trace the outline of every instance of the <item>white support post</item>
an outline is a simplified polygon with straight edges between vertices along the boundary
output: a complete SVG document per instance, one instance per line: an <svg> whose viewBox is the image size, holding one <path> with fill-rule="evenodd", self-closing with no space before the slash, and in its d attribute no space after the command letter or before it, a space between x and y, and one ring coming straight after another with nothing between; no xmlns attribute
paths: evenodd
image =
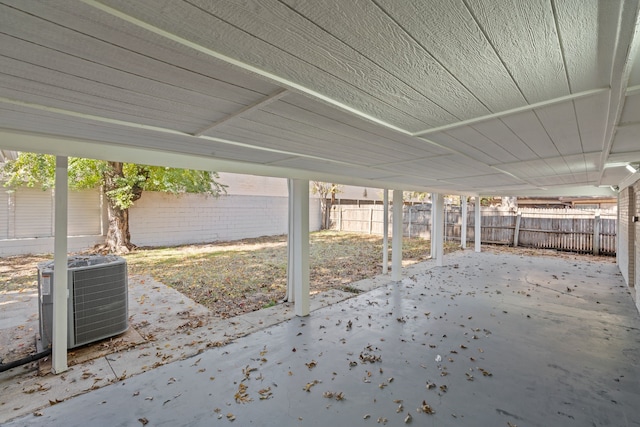
<svg viewBox="0 0 640 427"><path fill-rule="evenodd" d="M600 211L598 210L594 218L593 237L593 255L600 255L600 242L601 224L601 220Z"/></svg>
<svg viewBox="0 0 640 427"><path fill-rule="evenodd" d="M54 268L53 301L52 350L52 372L56 374L62 373L68 369L67 360L68 296L67 238L68 196L68 157L57 156L56 160L55 181L55 221L54 244Z"/></svg>
<svg viewBox="0 0 640 427"><path fill-rule="evenodd" d="M388 274L388 239L389 217L389 210L388 189L384 189L383 192L383 274Z"/></svg>
<svg viewBox="0 0 640 427"><path fill-rule="evenodd" d="M392 280L397 281L401 280L402 268L402 251L403 229L403 207L402 190L393 190L393 197L392 201L393 205L392 243Z"/></svg>
<svg viewBox="0 0 640 427"><path fill-rule="evenodd" d="M444 251L444 247L443 243L444 239L444 196L436 192L435 197L434 205L435 207L434 211L437 212L436 219L434 225L435 254L436 266L443 266Z"/></svg>
<svg viewBox="0 0 640 427"><path fill-rule="evenodd" d="M481 202L480 202L481 198L479 195L475 197L475 227L474 225L475 249L474 247L475 252L481 252Z"/></svg>
<svg viewBox="0 0 640 427"><path fill-rule="evenodd" d="M294 311L297 316L308 316L310 312L309 259L309 180L292 179L290 182L290 198L292 198L292 218L289 231L292 243L290 252L289 279L292 282L294 299Z"/></svg>
<svg viewBox="0 0 640 427"><path fill-rule="evenodd" d="M287 256L287 292L284 300L290 302L295 302L294 274L295 266L293 260L294 249L293 242L294 231L293 222L294 215L293 202L294 199L293 194L293 179L287 179L288 189L288 213Z"/></svg>
<svg viewBox="0 0 640 427"><path fill-rule="evenodd" d="M435 259L437 251L436 245L435 226L437 219L437 211L435 201L437 197L437 193L430 193L431 201L431 218L430 241L430 251L431 259Z"/></svg>
<svg viewBox="0 0 640 427"><path fill-rule="evenodd" d="M461 196L461 248L464 249L466 248L467 230L467 210L468 212L467 197L465 196Z"/></svg>

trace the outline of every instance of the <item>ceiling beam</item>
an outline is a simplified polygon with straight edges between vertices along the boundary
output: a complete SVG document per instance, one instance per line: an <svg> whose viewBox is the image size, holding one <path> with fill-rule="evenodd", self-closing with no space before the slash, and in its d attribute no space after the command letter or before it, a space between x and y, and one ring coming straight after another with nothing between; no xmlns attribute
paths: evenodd
<svg viewBox="0 0 640 427"><path fill-rule="evenodd" d="M220 159L193 154L187 154L177 151L170 151L122 144L99 140L89 140L77 138L18 131L0 128L0 145L1 149L37 153L115 161L200 170L206 170L263 176L335 182L340 184L379 188L401 189L409 191L437 191L441 189L409 184L389 178L379 180L367 178L360 178L347 175L306 170L280 166L250 163L241 161Z"/></svg>
<svg viewBox="0 0 640 427"><path fill-rule="evenodd" d="M607 87L602 88L598 88L576 93L527 105L491 114L449 124L428 129L413 133L412 136L422 136L439 132L447 131L453 129L503 117L519 113L533 110L561 103L587 97L593 96L611 90Z"/></svg>
<svg viewBox="0 0 640 427"><path fill-rule="evenodd" d="M362 118L403 134L410 135L410 132L368 114L305 86L270 72L241 61L191 41L131 16L118 10L94 0L79 0L84 3L101 11L111 15L128 23L148 31L179 44L204 54L263 77L276 84L280 85L297 92L302 93L332 105L342 110L346 111Z"/></svg>
<svg viewBox="0 0 640 427"><path fill-rule="evenodd" d="M27 102L0 97L0 103L4 103L72 117L136 129L147 130L184 137L200 139L247 149L305 158L348 166L362 166L353 163L290 151L277 149L225 139L203 135L195 136L189 133L162 127L148 125L100 116L68 110Z"/></svg>
<svg viewBox="0 0 640 427"><path fill-rule="evenodd" d="M604 174L605 166L610 154L614 141L616 126L619 122L622 112L627 91L628 80L640 46L640 39L639 35L640 27L638 12L638 1L632 1L621 4L619 15L619 29L616 40L616 47L613 54L611 76L611 94L609 102L609 109L602 151L598 167L600 171L597 182L601 185ZM623 25L627 19L631 25Z"/></svg>
<svg viewBox="0 0 640 427"><path fill-rule="evenodd" d="M281 89L266 97L251 104L224 118L219 120L204 128L194 133L193 136L198 137L220 125L234 119L239 118L268 105L284 97L289 91L285 89Z"/></svg>

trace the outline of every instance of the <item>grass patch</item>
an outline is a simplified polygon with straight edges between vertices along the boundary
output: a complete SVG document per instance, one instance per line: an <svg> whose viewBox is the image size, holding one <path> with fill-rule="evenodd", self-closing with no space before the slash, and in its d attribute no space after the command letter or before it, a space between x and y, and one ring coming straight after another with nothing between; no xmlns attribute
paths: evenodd
<svg viewBox="0 0 640 427"><path fill-rule="evenodd" d="M163 248L139 248L126 256L129 275L150 275L156 280L170 286L208 308L221 317L228 317L274 305L286 296L287 236L272 236L231 242ZM382 236L326 231L310 234L310 288L313 293L335 288L355 293L361 292L348 284L382 273ZM37 285L36 263L51 258L43 257L10 257L0 260L0 291L34 289ZM405 238L403 242L403 259L418 262L429 258L430 242L419 238ZM447 245L447 250L455 250L455 244Z"/></svg>

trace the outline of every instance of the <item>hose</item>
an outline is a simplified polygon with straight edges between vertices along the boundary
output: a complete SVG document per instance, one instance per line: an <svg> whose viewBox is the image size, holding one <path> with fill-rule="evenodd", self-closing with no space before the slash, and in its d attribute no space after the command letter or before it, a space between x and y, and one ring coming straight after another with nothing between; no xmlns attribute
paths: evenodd
<svg viewBox="0 0 640 427"><path fill-rule="evenodd" d="M33 354L21 359L11 362L4 364L0 364L0 372L4 372L10 369L38 360L47 356L51 354L51 347L39 353Z"/></svg>

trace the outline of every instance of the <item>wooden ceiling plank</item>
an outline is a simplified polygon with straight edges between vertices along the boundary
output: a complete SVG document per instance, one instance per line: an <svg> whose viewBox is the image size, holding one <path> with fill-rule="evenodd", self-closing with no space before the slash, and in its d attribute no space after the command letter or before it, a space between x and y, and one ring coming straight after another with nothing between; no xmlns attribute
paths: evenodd
<svg viewBox="0 0 640 427"><path fill-rule="evenodd" d="M177 151L201 156L234 159L258 163L278 160L288 156L271 152L248 150L241 151L234 147L208 140L190 138L164 134L153 131L142 129L133 132L127 129L107 123L94 123L75 117L61 117L57 114L45 111L34 112L22 107L12 106L8 108L0 103L0 128L14 129L19 128L34 133L58 135L62 137L67 137L101 141L122 145L134 145L140 147L159 150ZM105 145L105 156L108 156L109 147Z"/></svg>
<svg viewBox="0 0 640 427"><path fill-rule="evenodd" d="M305 111L314 116L319 115L335 123L342 123L354 129L361 131L365 135L365 139L376 139L379 137L385 140L397 142L405 146L409 146L419 150L424 150L430 153L437 154L446 154L450 152L431 144L426 144L424 140L391 130L382 126L377 126L366 120L354 115L346 114L341 110L334 108L327 104L292 92L282 103L275 104L280 107L283 104L288 104Z"/></svg>
<svg viewBox="0 0 640 427"><path fill-rule="evenodd" d="M440 133L428 136L430 140L444 147L451 149L456 153L460 153L475 159L479 162L485 164L492 164L499 163L498 160L475 147L469 145L453 137L446 132Z"/></svg>
<svg viewBox="0 0 640 427"><path fill-rule="evenodd" d="M264 9L262 3L251 3L260 9L249 11L239 8L236 3L208 2L201 4L202 8L218 8L207 15L200 9L184 3L168 3L161 8L154 4L114 0L109 0L99 3L93 0L81 0L86 3L175 41L183 43L203 53L223 60L268 79L282 86L320 99L342 109L399 131L424 128L426 122L414 116L418 106L421 111L430 111L428 115L421 113L421 117L437 117L440 123L456 120L393 77L325 33L320 34L306 21L300 22L300 16L293 16L279 3L271 10ZM251 25L246 32L240 28ZM330 64L331 73L325 71ZM271 16L276 21L264 19ZM222 19L214 14L225 15ZM190 22L187 27L182 22ZM405 99L413 100L410 104Z"/></svg>
<svg viewBox="0 0 640 427"><path fill-rule="evenodd" d="M521 106L527 102L470 13L461 0L442 2L427 2L420 0L404 1L382 0L377 2L391 16L403 26L415 40L419 42L438 62L451 73L492 112L502 111Z"/></svg>
<svg viewBox="0 0 640 427"><path fill-rule="evenodd" d="M316 128L324 133L328 131L327 138L331 138L332 134L341 139L347 138L365 149L378 150L382 149L388 152L391 157L396 157L400 153L412 156L440 155L444 151L432 145L417 141L412 138L402 138L402 140L391 139L375 134L370 131L357 128L334 119L319 115L314 112L300 108L287 102L278 102L271 105L264 111L294 121L302 123L311 128Z"/></svg>
<svg viewBox="0 0 640 427"><path fill-rule="evenodd" d="M491 112L484 105L426 50L405 29L398 25L398 21L387 15L385 11L369 0L361 0L346 2L339 0L326 0L321 9L313 2L300 3L292 0L284 0L288 5L306 17L311 21L385 70L460 120L486 114ZM416 104L417 111L422 113L420 105ZM423 111L428 118L429 112ZM414 104L414 100L407 100Z"/></svg>
<svg viewBox="0 0 640 427"><path fill-rule="evenodd" d="M519 159L492 140L486 137L471 126L467 127L458 128L447 131L446 133L457 140L486 154L495 160L488 164L511 162Z"/></svg>
<svg viewBox="0 0 640 427"><path fill-rule="evenodd" d="M253 111L264 107L284 97L289 92L285 89L280 89L272 94L249 105L227 116L194 133L194 136L199 136L208 132L218 126L230 120L244 116L251 113Z"/></svg>
<svg viewBox="0 0 640 427"><path fill-rule="evenodd" d="M500 120L494 120L476 124L471 127L485 137L491 140L515 158L519 160L528 160L537 158L539 156L529 146L520 139L521 138L509 128Z"/></svg>
<svg viewBox="0 0 640 427"><path fill-rule="evenodd" d="M222 112L204 110L203 107L168 98L161 98L148 94L149 90L143 89L131 90L113 86L73 76L34 65L26 65L22 62L0 57L3 61L4 66L0 76L0 86L14 92L22 92L37 96L50 98L49 105L56 104L55 100L76 102L83 105L89 106L95 110L104 109L109 114L120 113L122 119L131 119L131 115L157 120L165 120L170 123L175 122L190 123L195 127L202 126L210 120L212 116L222 116L225 110L231 108L234 104L222 102L219 106Z"/></svg>
<svg viewBox="0 0 640 427"><path fill-rule="evenodd" d="M615 37L615 34L603 32L609 27L600 24L617 18L616 7L607 7L597 0L554 0L552 4L557 15L558 33L571 91L573 93L609 85L609 72L605 69L607 61L601 57L600 52L611 52L611 49L603 50L598 46L610 45L605 39Z"/></svg>
<svg viewBox="0 0 640 427"><path fill-rule="evenodd" d="M559 152L557 148L553 142L536 114L532 111L528 111L517 114L508 116L500 120L514 133L541 158L557 156Z"/></svg>
<svg viewBox="0 0 640 427"><path fill-rule="evenodd" d="M584 152L579 133L575 107L571 101L567 103L558 104L535 110L535 112L538 118L561 155L570 155Z"/></svg>
<svg viewBox="0 0 640 427"><path fill-rule="evenodd" d="M608 94L604 93L593 97L578 99L573 101L577 119L582 149L584 153L603 150L606 144L605 139L605 132L607 120L608 108Z"/></svg>
<svg viewBox="0 0 640 427"><path fill-rule="evenodd" d="M200 74L184 68L184 64L170 64L151 57L150 52L144 52L145 44L138 45L140 39L134 38L124 48L29 15L23 14L12 9L2 8L0 15L0 27L7 33L13 35L14 39L5 39L0 48L6 55L33 63L37 63L70 73L83 73L87 78L104 79L106 83L117 85L138 85L144 87L162 84L163 90L182 89L196 99L205 95L212 96L230 103L250 103L263 94L220 79L233 80L231 71L227 65L219 68L215 77ZM133 48L139 49L141 53L130 50ZM32 2L21 2L20 4L28 5ZM218 60L216 65L226 65ZM73 39L77 43L68 43ZM260 88L268 86L263 83Z"/></svg>
<svg viewBox="0 0 640 427"><path fill-rule="evenodd" d="M175 117L170 114L161 114L157 111L153 116L149 115L147 110L143 110L121 103L116 105L103 99L82 97L81 99L75 98L73 93L59 91L52 87L43 85L40 91L38 85L32 84L27 88L36 92L32 93L10 87L3 86L2 82L4 76L0 75L0 102L5 102L38 106L44 109L53 109L69 113L68 115L90 116L97 120L108 122L120 121L124 122L135 123L141 127L148 126L169 129L178 132L188 132L192 130L196 122ZM64 93L64 98L60 95Z"/></svg>
<svg viewBox="0 0 640 427"><path fill-rule="evenodd" d="M371 140L362 139L336 133L334 128L327 129L322 127L310 126L307 122L281 116L275 116L266 112L256 112L250 117L244 118L241 123L235 123L220 127L215 135L227 138L241 140L253 134L252 139L270 147L282 147L289 146L302 151L310 150L315 153L320 153L328 158L345 159L356 163L373 165L414 159L416 155L429 156L429 152L425 151L417 153L415 151L407 152L396 144L372 144Z"/></svg>
<svg viewBox="0 0 640 427"><path fill-rule="evenodd" d="M570 93L566 76L553 12L550 2L546 0L534 0L510 2L489 2L482 0L465 0L471 11L525 97L529 104L559 97Z"/></svg>

